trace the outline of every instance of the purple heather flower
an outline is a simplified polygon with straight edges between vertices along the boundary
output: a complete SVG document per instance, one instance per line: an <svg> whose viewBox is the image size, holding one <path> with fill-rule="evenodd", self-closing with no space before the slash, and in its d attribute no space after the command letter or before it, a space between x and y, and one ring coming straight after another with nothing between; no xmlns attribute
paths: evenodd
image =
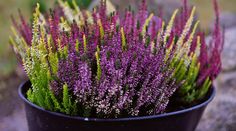
<svg viewBox="0 0 236 131"><path fill-rule="evenodd" d="M58 44L59 30L59 20L60 22L59 18L60 19L58 15L59 15L57 11L54 11L54 13L52 13L49 19L49 26L50 32L52 36L53 42L56 49L58 48Z"/></svg>
<svg viewBox="0 0 236 131"><path fill-rule="evenodd" d="M20 33L25 40L28 45L31 45L32 35L32 30L28 23L27 23L20 10L18 11L19 13L19 15L21 23L20 25L18 24L13 16L11 16L12 21L14 26Z"/></svg>
<svg viewBox="0 0 236 131"><path fill-rule="evenodd" d="M78 71L78 79L77 79L75 84L73 84L74 88L73 86L74 90L73 88L75 95L76 93L77 99L78 101L82 103L84 103L89 100L89 95L92 95L93 88L92 83L92 73L90 69L90 68L87 63L80 63L79 66L77 73Z"/></svg>

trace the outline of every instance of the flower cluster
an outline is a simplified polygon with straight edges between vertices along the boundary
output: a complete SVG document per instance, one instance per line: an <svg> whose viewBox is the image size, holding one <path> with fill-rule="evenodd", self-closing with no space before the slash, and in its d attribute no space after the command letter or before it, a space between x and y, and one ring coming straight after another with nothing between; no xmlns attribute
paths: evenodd
<svg viewBox="0 0 236 131"><path fill-rule="evenodd" d="M154 115L166 112L170 100L186 104L196 103L203 99L211 86L212 81L216 78L221 68L220 54L222 50L223 40L218 17L219 15L216 0L214 2L217 17L212 41L209 46L205 43L204 34L197 30L199 21L194 22L195 7L189 8L186 0L184 0L184 6L180 10L176 10L167 24L161 17L148 12L145 0L142 1L138 14L133 13L129 8L122 17L118 12L114 12L107 16L107 3L101 0L100 6L96 8L91 12L84 10L80 10L75 1L72 1L72 6L66 2L58 0L59 6L48 15L45 16L39 12L39 5L37 5L33 18L32 26L28 24L20 13L21 24L19 24L13 19L14 27L11 27L15 37L10 37L10 41L14 49L22 60L26 72L32 84L32 88L28 89L27 96L30 101L48 110L60 112L70 115L77 115L87 117L112 118L132 116Z"/></svg>

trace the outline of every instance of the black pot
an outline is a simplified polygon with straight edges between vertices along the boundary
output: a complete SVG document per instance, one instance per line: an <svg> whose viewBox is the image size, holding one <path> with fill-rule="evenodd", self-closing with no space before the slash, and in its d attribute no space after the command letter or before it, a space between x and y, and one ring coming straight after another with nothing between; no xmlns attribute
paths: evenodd
<svg viewBox="0 0 236 131"><path fill-rule="evenodd" d="M29 130L30 131L194 131L206 107L210 101L214 98L215 94L215 88L211 88L208 93L206 100L198 105L190 108L174 112L158 115L152 116L136 117L113 119L99 119L93 118L73 117L59 113L47 111L40 107L30 102L26 99L26 92L31 86L29 81L20 85L19 90L19 95L24 101Z"/></svg>

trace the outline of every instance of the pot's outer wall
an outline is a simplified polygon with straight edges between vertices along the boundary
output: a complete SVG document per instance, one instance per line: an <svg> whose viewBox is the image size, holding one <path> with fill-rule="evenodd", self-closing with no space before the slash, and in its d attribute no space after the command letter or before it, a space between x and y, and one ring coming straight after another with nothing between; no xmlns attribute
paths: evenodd
<svg viewBox="0 0 236 131"><path fill-rule="evenodd" d="M208 94L208 99L203 103L194 107L181 111L154 116L146 117L129 118L119 119L111 119L107 120L101 119L87 119L79 117L69 117L65 115L57 113L50 112L43 109L34 105L28 101L25 97L25 92L29 89L31 85L29 81L20 86L19 90L19 94L25 103L25 107L27 118L28 123L29 131L194 131L207 105L213 98L215 94L215 90L213 87Z"/></svg>

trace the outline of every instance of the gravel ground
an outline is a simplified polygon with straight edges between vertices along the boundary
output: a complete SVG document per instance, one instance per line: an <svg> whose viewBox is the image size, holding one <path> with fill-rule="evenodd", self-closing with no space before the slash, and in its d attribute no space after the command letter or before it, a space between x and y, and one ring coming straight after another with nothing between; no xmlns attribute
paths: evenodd
<svg viewBox="0 0 236 131"><path fill-rule="evenodd" d="M24 109L22 102L18 96L17 89L21 81L24 81L24 79L19 79L18 75L17 74L13 74L9 76L9 79L1 79L0 84L0 94L2 99L0 99L0 131L27 131L27 127Z"/></svg>

